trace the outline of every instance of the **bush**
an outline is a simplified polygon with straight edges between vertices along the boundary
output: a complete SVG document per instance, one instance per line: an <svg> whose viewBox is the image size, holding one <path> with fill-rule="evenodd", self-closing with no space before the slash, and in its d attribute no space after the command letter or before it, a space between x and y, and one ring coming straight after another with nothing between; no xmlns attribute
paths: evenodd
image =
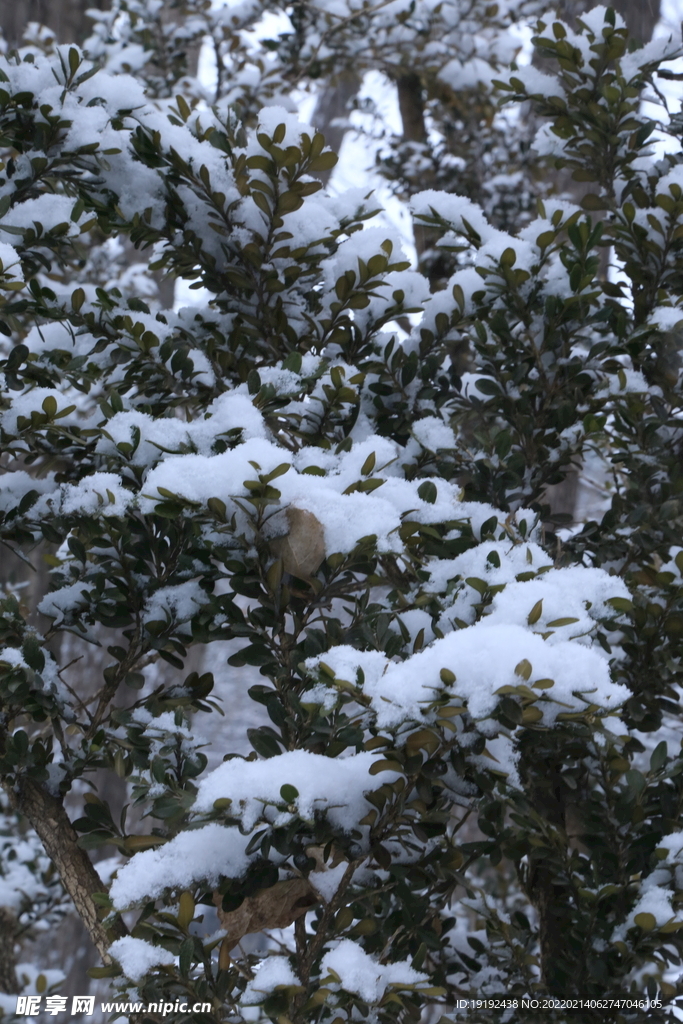
<svg viewBox="0 0 683 1024"><path fill-rule="evenodd" d="M580 206L550 196L515 235L493 226L469 198L428 189L411 198L412 211L458 267L444 289L434 292L408 261L363 191L328 196L314 176L335 164L322 136L279 105L263 108L256 126L183 98L153 102L133 78L97 70L76 47L23 51L0 62L2 326L4 336L0 497L2 541L18 558L48 561L52 587L35 609L9 586L2 601L0 764L4 788L45 845L117 992L146 1003L211 1003L195 1020L418 1020L428 1006L460 1019L459 998L491 998L491 1020L529 1021L523 998L583 998L582 1020L605 1020L604 998L617 1021L640 1021L648 998L672 1021L678 990L670 971L679 964L682 774L676 731L683 617L679 325L682 320L683 169L679 149L659 157L651 142L658 131L677 139L678 118L663 126L642 112L641 100L680 48L665 39L636 50L614 11L596 8L574 28L541 20L534 43L549 71L511 66L497 84L503 99L534 104L542 121L537 150L590 186ZM212 676L193 654L232 641L230 689L219 694L226 712L243 686L270 722L249 729L250 755L218 748L209 772L202 721L219 709ZM206 289L207 298L180 310L159 309L130 271L115 277L118 238L152 255L149 264ZM579 468L599 481L601 518L564 531L548 495ZM96 771L126 779L135 825L87 788ZM68 662L86 641L109 654L92 693ZM86 852L109 844L122 859L108 890ZM86 791L83 813L71 824L63 798ZM271 937L250 951L240 940L260 931ZM466 373L451 360L455 350L468 352ZM620 277L604 272L611 252Z"/></svg>

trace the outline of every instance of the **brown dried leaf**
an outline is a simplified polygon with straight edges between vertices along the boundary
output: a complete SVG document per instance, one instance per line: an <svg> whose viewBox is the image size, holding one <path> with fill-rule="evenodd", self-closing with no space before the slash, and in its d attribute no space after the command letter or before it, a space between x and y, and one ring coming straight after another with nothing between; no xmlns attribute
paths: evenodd
<svg viewBox="0 0 683 1024"><path fill-rule="evenodd" d="M245 935L262 931L266 929L287 927L304 914L319 901L319 897L306 878L294 878L277 882L275 885L246 898L236 910L228 912L222 910L222 895L215 891L213 895L213 901L216 906L219 920L226 933L223 945L227 950L232 949Z"/></svg>
<svg viewBox="0 0 683 1024"><path fill-rule="evenodd" d="M282 560L284 570L300 578L307 578L317 571L325 557L324 531L322 525L312 513L292 506L286 510L289 523L289 533L283 537L275 538L271 544L272 552Z"/></svg>

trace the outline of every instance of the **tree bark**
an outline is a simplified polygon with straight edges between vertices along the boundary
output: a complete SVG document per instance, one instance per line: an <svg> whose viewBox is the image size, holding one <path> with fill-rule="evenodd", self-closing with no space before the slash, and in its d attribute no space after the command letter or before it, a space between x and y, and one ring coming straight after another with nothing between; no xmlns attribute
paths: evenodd
<svg viewBox="0 0 683 1024"><path fill-rule="evenodd" d="M416 73L412 72L400 76L397 80L398 105L402 123L404 141L424 144L427 139L427 134L422 82ZM413 223L413 230L414 240L418 259L418 263L436 236L434 231L430 230L419 224ZM423 187L428 188L430 183L425 182Z"/></svg>
<svg viewBox="0 0 683 1024"><path fill-rule="evenodd" d="M0 6L0 28L11 47L19 45L28 22L37 22L46 26L52 30L60 41L82 43L90 33L92 22L86 15L87 8L106 9L109 5L107 0L13 0L5 0Z"/></svg>
<svg viewBox="0 0 683 1024"><path fill-rule="evenodd" d="M312 117L313 126L324 135L327 144L334 152L339 153L348 127L349 108L360 87L361 80L357 72L352 68L346 68L333 77L320 93ZM316 172L317 176L326 186L333 170Z"/></svg>
<svg viewBox="0 0 683 1024"><path fill-rule="evenodd" d="M660 0L615 0L610 5L624 18L630 34L641 44L647 43L652 37L653 31L661 17ZM588 9L594 5L590 3L581 7L582 11ZM570 17L575 4L568 4Z"/></svg>
<svg viewBox="0 0 683 1024"><path fill-rule="evenodd" d="M106 965L112 962L107 949L113 939L126 934L125 926L120 921L108 932L99 920L97 908L92 898L93 894L105 891L105 886L85 851L77 845L77 835L61 801L45 790L41 784L25 777L16 791L9 793L18 809L28 820L40 838L48 855L54 863L92 942Z"/></svg>
<svg viewBox="0 0 683 1024"><path fill-rule="evenodd" d="M0 907L0 991L9 994L13 994L19 992L19 986L16 971L15 943L17 922L15 916L8 908Z"/></svg>
<svg viewBox="0 0 683 1024"><path fill-rule="evenodd" d="M660 0L615 0L609 6L613 7L624 19L631 35L641 43L645 43L649 41L661 15L661 5ZM593 0L559 0L556 7L557 15L571 24L575 24L577 18L594 6Z"/></svg>

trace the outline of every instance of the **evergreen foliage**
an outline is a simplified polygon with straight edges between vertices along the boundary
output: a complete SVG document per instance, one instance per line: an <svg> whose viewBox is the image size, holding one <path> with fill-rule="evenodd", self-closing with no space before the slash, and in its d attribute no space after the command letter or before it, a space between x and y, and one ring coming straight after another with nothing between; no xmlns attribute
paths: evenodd
<svg viewBox="0 0 683 1024"><path fill-rule="evenodd" d="M149 1002L209 1002L213 1009L192 1019L305 1022L461 1020L458 999L491 998L487 1021L530 1022L523 998L579 997L581 1020L629 1022L676 1019L683 913L683 764L678 737L683 594L680 331L683 315L683 162L678 145L663 156L652 147L658 133L679 142L680 116L654 118L642 108L681 46L665 39L637 49L612 9L597 8L572 27L548 16L538 21L534 45L546 69L498 65L490 84L502 104L533 104L540 125L528 196L541 168L559 164L588 186L581 207L548 194L508 218L449 187L412 191L412 213L444 258L436 288L409 261L364 188L335 197L315 177L336 163L323 138L277 101L296 80L337 71L362 36L384 72L434 36L453 60L454 38L442 36L447 4L414 4L403 19L353 15L335 34L317 24L316 4L288 5L294 30L268 42L271 63L246 51L243 32L273 4L243 4L230 17L196 4L181 30L160 20L158 2L121 2L100 18L86 57L77 47L32 44L0 60L0 329L2 333L0 540L16 558L51 567L51 591L36 604L9 584L0 603L0 774L10 802L36 832L24 860L46 913L62 910L37 834L89 930L113 990ZM202 739L210 723L246 685L258 710L247 756ZM552 488L577 471L598 478L603 505L590 521L568 530L551 506ZM213 107L187 77L187 45L209 31L225 64ZM194 307L160 309L152 272L165 272L204 290ZM218 692L196 653L232 641L230 689ZM89 691L70 662L85 642L106 647L105 668ZM126 782L131 811L114 814L92 786L96 773L114 773ZM502 39L506 16L472 6L470 37ZM121 858L110 887L91 867L87 851L103 846ZM492 178L499 174L502 123L492 115ZM62 803L76 794L83 812L70 824ZM123 264L123 239L147 264ZM3 838L0 879L12 877ZM244 70L261 62L259 88ZM31 908L11 907L31 927ZM240 942L261 931L268 942Z"/></svg>

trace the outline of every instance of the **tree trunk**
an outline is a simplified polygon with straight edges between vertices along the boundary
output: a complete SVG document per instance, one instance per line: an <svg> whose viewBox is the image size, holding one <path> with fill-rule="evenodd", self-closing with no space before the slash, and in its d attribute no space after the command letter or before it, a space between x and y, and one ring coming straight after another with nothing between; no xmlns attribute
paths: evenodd
<svg viewBox="0 0 683 1024"><path fill-rule="evenodd" d="M14 915L8 908L0 907L0 991L9 994L18 993L19 987L16 972L15 944L17 923Z"/></svg>
<svg viewBox="0 0 683 1024"><path fill-rule="evenodd" d="M412 72L402 75L397 81L398 101L402 124L404 141L424 144L427 140L427 131L425 121L425 112L422 82L416 73ZM413 229L414 240L418 259L418 263L436 236L436 232L414 222ZM425 182L423 187L428 188L430 183Z"/></svg>
<svg viewBox="0 0 683 1024"><path fill-rule="evenodd" d="M319 94L312 118L313 126L324 135L327 144L334 152L339 153L348 127L349 108L359 89L361 80L357 72L352 68L346 68L333 77ZM317 176L326 186L333 171L329 170L317 172Z"/></svg>
<svg viewBox="0 0 683 1024"><path fill-rule="evenodd" d="M111 963L108 948L112 939L126 933L124 925L119 921L110 935L99 920L96 906L92 899L93 894L105 891L105 887L86 852L77 845L77 835L61 801L49 793L38 782L24 777L15 793L10 794L18 809L28 820L41 840L46 852L55 865L93 944L105 963Z"/></svg>
<svg viewBox="0 0 683 1024"><path fill-rule="evenodd" d="M81 43L90 33L92 22L86 15L87 8L106 9L109 5L107 0L13 0L5 0L0 6L0 28L11 47L19 45L28 22L37 22L46 26L52 30L59 41Z"/></svg>
<svg viewBox="0 0 683 1024"><path fill-rule="evenodd" d="M609 6L613 7L624 19L631 35L641 43L645 43L650 40L655 27L660 19L661 13L660 0L615 0ZM583 13L591 9L595 4L590 0L559 0L556 7L557 15L571 24Z"/></svg>

